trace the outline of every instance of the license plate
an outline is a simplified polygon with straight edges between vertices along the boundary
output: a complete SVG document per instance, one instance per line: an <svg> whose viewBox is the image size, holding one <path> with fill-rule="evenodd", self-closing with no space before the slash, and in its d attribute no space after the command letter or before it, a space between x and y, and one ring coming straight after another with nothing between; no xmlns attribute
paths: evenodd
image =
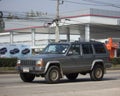
<svg viewBox="0 0 120 96"><path fill-rule="evenodd" d="M23 72L29 72L29 68L28 67L24 67L23 70Z"/></svg>

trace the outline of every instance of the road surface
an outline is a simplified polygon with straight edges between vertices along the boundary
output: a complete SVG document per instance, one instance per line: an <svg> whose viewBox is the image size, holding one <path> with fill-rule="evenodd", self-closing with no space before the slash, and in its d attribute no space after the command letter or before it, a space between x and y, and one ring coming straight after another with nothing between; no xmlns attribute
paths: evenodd
<svg viewBox="0 0 120 96"><path fill-rule="evenodd" d="M108 71L107 74L105 74L103 81L91 81L89 75L84 76L80 75L76 81L72 82L68 80L64 77L60 82L61 83L55 84L46 84L44 78L39 77L35 78L35 80L31 83L26 83L21 81L23 80L20 79L18 74L0 74L0 96L120 96L120 70L116 70L114 71Z"/></svg>

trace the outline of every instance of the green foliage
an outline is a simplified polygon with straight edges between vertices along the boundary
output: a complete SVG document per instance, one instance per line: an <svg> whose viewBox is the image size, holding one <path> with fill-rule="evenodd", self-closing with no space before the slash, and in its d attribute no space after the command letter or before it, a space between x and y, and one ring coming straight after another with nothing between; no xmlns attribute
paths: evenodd
<svg viewBox="0 0 120 96"><path fill-rule="evenodd" d="M17 58L0 58L0 67L15 67L17 62Z"/></svg>
<svg viewBox="0 0 120 96"><path fill-rule="evenodd" d="M113 58L111 59L111 63L114 65L120 65L120 57L118 58Z"/></svg>

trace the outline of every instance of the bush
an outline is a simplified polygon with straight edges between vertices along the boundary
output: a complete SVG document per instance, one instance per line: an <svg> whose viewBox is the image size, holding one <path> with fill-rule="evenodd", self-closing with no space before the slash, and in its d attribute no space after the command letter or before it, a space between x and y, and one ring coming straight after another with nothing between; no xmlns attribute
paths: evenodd
<svg viewBox="0 0 120 96"><path fill-rule="evenodd" d="M112 58L111 60L111 62L113 65L117 65L120 64L120 57L116 58Z"/></svg>
<svg viewBox="0 0 120 96"><path fill-rule="evenodd" d="M0 67L15 67L17 62L17 58L0 58Z"/></svg>

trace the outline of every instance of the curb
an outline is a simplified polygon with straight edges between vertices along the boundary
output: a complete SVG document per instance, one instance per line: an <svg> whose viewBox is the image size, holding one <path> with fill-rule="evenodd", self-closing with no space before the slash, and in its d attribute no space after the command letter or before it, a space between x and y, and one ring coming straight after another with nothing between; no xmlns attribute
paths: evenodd
<svg viewBox="0 0 120 96"><path fill-rule="evenodd" d="M106 69L109 70L120 70L120 68L108 68L110 69Z"/></svg>
<svg viewBox="0 0 120 96"><path fill-rule="evenodd" d="M19 72L16 71L0 71L0 74L15 74Z"/></svg>

